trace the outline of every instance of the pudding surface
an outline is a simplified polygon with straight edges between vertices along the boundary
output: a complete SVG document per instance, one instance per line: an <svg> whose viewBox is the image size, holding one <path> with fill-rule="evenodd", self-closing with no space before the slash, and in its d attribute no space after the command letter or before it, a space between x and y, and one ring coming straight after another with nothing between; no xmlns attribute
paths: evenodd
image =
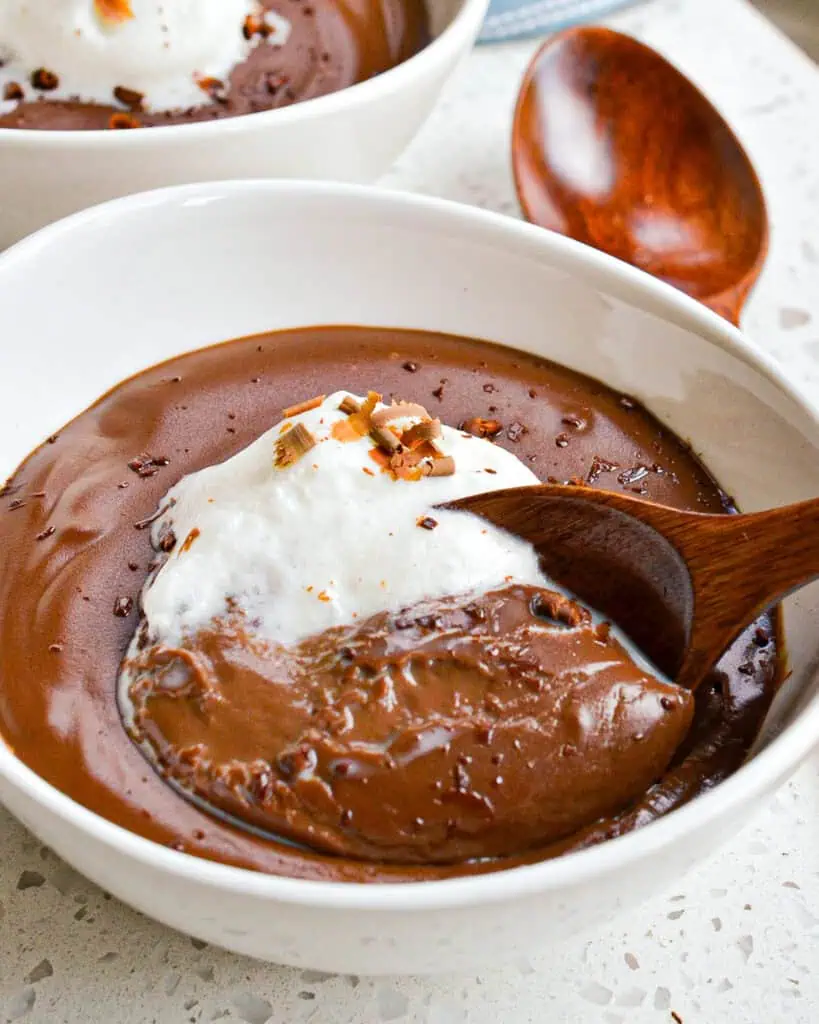
<svg viewBox="0 0 819 1024"><path fill-rule="evenodd" d="M724 511L730 502L689 450L630 398L544 360L477 341L418 332L339 327L297 330L245 339L180 357L125 381L34 453L5 486L0 509L0 541L6 554L0 576L0 733L19 758L64 792L131 831L194 854L265 871L302 877L366 881L415 880L496 869L589 845L647 823L724 778L741 763L769 705L777 680L776 638L767 619L742 637L692 703L690 730L683 700L676 701L667 753L643 759L637 795L616 794L591 822L571 818L577 803L559 799L549 812L570 818L553 842L532 845L531 830L508 847L501 843L477 860L474 847L413 858L408 843L392 855L361 843L310 849L297 829L285 840L258 835L202 810L161 778L127 734L117 704L117 673L137 623L139 594L156 556L147 526L161 499L182 476L228 458L277 423L286 407L342 388L364 394L375 381L386 396L419 402L446 424L489 423L496 443L517 455L540 479L635 491L652 500L702 511ZM201 726L192 704L164 695L155 699L153 721L164 723L161 735L187 741ZM529 622L532 593L518 588L498 600L487 594L485 611L507 637ZM349 639L388 661L398 631L383 622ZM440 642L416 614L408 630L415 649ZM512 730L509 750L485 744L486 761L475 768L476 779L491 785L492 755L514 751ZM452 674L429 669L430 693L451 689ZM579 644L599 643L588 625L573 634ZM532 802L546 814L549 794L545 785ZM448 827L443 817L429 843L440 843ZM249 758L259 735L243 736ZM589 770L603 746L586 751ZM661 685L640 691L668 698ZM235 817L237 808L226 798L221 809ZM438 614L463 615L461 607L447 607ZM230 651L222 644L218 656L230 662ZM567 633L549 633L562 645Z"/></svg>

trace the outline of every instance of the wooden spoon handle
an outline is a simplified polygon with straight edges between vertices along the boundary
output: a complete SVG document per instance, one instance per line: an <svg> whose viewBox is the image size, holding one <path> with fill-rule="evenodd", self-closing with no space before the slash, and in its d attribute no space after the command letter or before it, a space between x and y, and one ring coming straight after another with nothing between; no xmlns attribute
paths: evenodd
<svg viewBox="0 0 819 1024"><path fill-rule="evenodd" d="M792 591L819 577L819 498L799 504L749 515L725 516L681 516L673 511L661 528L689 566L693 592L693 625L686 656L677 675L677 683L694 688L737 636L765 610Z"/></svg>

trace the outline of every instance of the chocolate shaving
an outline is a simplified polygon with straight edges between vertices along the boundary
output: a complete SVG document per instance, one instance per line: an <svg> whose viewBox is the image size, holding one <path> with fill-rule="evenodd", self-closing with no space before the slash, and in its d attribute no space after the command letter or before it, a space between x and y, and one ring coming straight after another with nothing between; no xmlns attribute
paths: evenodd
<svg viewBox="0 0 819 1024"><path fill-rule="evenodd" d="M416 525L421 528L429 531L433 530L437 527L438 523L434 518L427 516L421 516L416 520Z"/></svg>
<svg viewBox="0 0 819 1024"><path fill-rule="evenodd" d="M402 433L401 438L401 443L408 447L413 447L424 442L432 441L440 437L442 432L441 427L441 423L439 419L429 419L416 424Z"/></svg>
<svg viewBox="0 0 819 1024"><path fill-rule="evenodd" d="M134 16L129 0L94 0L94 4L97 14L101 19L110 23L122 22L133 18Z"/></svg>
<svg viewBox="0 0 819 1024"><path fill-rule="evenodd" d="M283 469L292 465L316 445L315 439L308 429L302 424L296 424L277 440L274 463L276 468Z"/></svg>
<svg viewBox="0 0 819 1024"><path fill-rule="evenodd" d="M133 600L129 597L120 597L115 600L113 611L114 616L124 618L129 615L133 607Z"/></svg>
<svg viewBox="0 0 819 1024"><path fill-rule="evenodd" d="M371 456L382 468L391 472L397 479L416 480L420 477L450 475L455 471L454 460L441 452L432 441L441 434L440 420L430 418L426 409L417 403L398 402L382 409L375 408L382 397L371 390L363 406L348 396L339 405L340 410L348 414L348 425L360 436L369 435L378 447L370 451ZM394 420L421 417L421 422L407 429L399 438L387 425Z"/></svg>
<svg viewBox="0 0 819 1024"><path fill-rule="evenodd" d="M228 96L227 88L222 80L214 77L205 76L197 79L197 84L213 101L221 103L227 102Z"/></svg>
<svg viewBox="0 0 819 1024"><path fill-rule="evenodd" d="M190 550L196 539L200 536L201 532L198 527L194 527L189 533L182 545L178 553L180 555Z"/></svg>
<svg viewBox="0 0 819 1024"><path fill-rule="evenodd" d="M459 429L479 438L494 438L504 428L498 420L473 417L460 424Z"/></svg>
<svg viewBox="0 0 819 1024"><path fill-rule="evenodd" d="M373 412L381 397L377 392L369 391L363 406L350 396L345 397L338 408L349 415L349 423L355 433L362 437L370 433L372 424L371 419Z"/></svg>
<svg viewBox="0 0 819 1024"><path fill-rule="evenodd" d="M327 395L322 394L308 400L295 404L284 409L282 414L285 420L316 408L321 405Z"/></svg>
<svg viewBox="0 0 819 1024"><path fill-rule="evenodd" d="M41 541L50 537L53 536L56 531L56 527L52 525L48 527L36 535L35 539L38 541Z"/></svg>
<svg viewBox="0 0 819 1024"><path fill-rule="evenodd" d="M426 475L433 477L447 476L455 474L455 462L453 457L449 456L442 456L431 461L429 471Z"/></svg>
<svg viewBox="0 0 819 1024"><path fill-rule="evenodd" d="M410 402L399 402L378 410L372 414L371 419L374 426L382 426L394 420L405 418L420 418L424 420L430 420L429 413L422 405Z"/></svg>
<svg viewBox="0 0 819 1024"><path fill-rule="evenodd" d="M402 448L402 442L388 427L373 426L369 433L369 435L376 444L390 454L400 451Z"/></svg>
<svg viewBox="0 0 819 1024"><path fill-rule="evenodd" d="M24 91L21 85L15 81L11 81L6 83L3 90L3 99L6 101L16 101L24 99Z"/></svg>

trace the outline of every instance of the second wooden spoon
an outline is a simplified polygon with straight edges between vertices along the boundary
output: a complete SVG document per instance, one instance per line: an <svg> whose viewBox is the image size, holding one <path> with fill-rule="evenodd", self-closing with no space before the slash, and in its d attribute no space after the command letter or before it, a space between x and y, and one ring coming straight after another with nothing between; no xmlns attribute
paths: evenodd
<svg viewBox="0 0 819 1024"><path fill-rule="evenodd" d="M656 52L627 36L599 27L572 29L551 38L535 55L523 79L515 114L512 141L513 167L519 199L526 219L607 252L679 288L736 324L743 304L761 270L768 247L768 222L763 194L750 160L726 122L692 83Z"/></svg>

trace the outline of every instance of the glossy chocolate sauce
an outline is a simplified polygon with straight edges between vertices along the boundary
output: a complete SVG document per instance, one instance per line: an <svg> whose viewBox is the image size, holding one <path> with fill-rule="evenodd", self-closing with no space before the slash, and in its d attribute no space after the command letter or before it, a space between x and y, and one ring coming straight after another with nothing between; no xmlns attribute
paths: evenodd
<svg viewBox="0 0 819 1024"><path fill-rule="evenodd" d="M286 42L281 46L265 43L256 46L222 86L213 90L214 100L203 90L203 105L185 110L141 112L112 101L111 106L75 101L51 101L47 92L38 95L29 83L22 83L26 97L0 119L0 128L47 130L88 130L115 127L148 127L219 119L272 109L332 93L373 77L405 61L426 46L430 39L424 0L263 0L263 7L287 19L292 27ZM133 123L124 122L121 115L128 110ZM59 76L59 68L48 69ZM121 116L112 123L112 115Z"/></svg>
<svg viewBox="0 0 819 1024"><path fill-rule="evenodd" d="M284 406L343 388L362 394L375 384L385 395L419 402L448 424L481 417L503 424L496 440L531 465L539 477L630 491L680 508L724 512L728 500L691 452L633 401L553 363L484 343L432 334L360 328L319 328L259 336L200 351L156 367L119 386L34 453L7 484L0 507L0 734L26 764L82 804L141 835L203 857L291 876L360 881L416 880L497 869L590 845L647 823L721 780L741 764L775 691L778 664L772 626L766 619L743 636L694 699L644 676L611 638L600 634L576 608L566 631L550 628L524 650L520 638L542 614L544 596L524 587L503 589L468 606L458 602L408 610L401 623L387 615L317 639L312 662L330 667L321 685L289 668L280 674L304 699L287 721L264 717L296 706L264 686L273 676L262 652L254 669L246 637L200 639L216 669L210 682L225 688L226 712L204 731L192 690L148 695L146 724L170 774L227 813L292 840L263 837L199 809L154 771L123 728L116 701L117 673L138 620L137 599L155 556L144 523L180 476L231 456L279 420ZM353 739L388 734L398 745L369 765L350 757L349 735L317 730L318 781L332 782L330 803L308 793L309 815L291 805L267 801L259 778L243 777L256 798L236 803L236 791L206 773L186 778L180 751L203 739L238 767L251 765L269 736L272 751L295 756L315 694L333 691L314 716L331 726L339 695L369 686L368 667L389 665L388 681L399 698L408 652L430 702L402 719L380 719L379 704L358 699ZM605 653L611 672L586 682L557 671L549 680L544 665L565 665L567 645L574 645L582 665ZM572 703L619 727L580 730L571 744L551 713ZM416 755L449 692L462 697L448 742ZM498 640L490 677L478 667L488 633ZM441 625L453 627L463 646L459 660L441 637ZM627 713L619 719L606 711L614 691ZM539 717L542 727L528 732L522 721ZM373 778L374 802L360 781ZM576 773L566 773L565 758L577 762Z"/></svg>

